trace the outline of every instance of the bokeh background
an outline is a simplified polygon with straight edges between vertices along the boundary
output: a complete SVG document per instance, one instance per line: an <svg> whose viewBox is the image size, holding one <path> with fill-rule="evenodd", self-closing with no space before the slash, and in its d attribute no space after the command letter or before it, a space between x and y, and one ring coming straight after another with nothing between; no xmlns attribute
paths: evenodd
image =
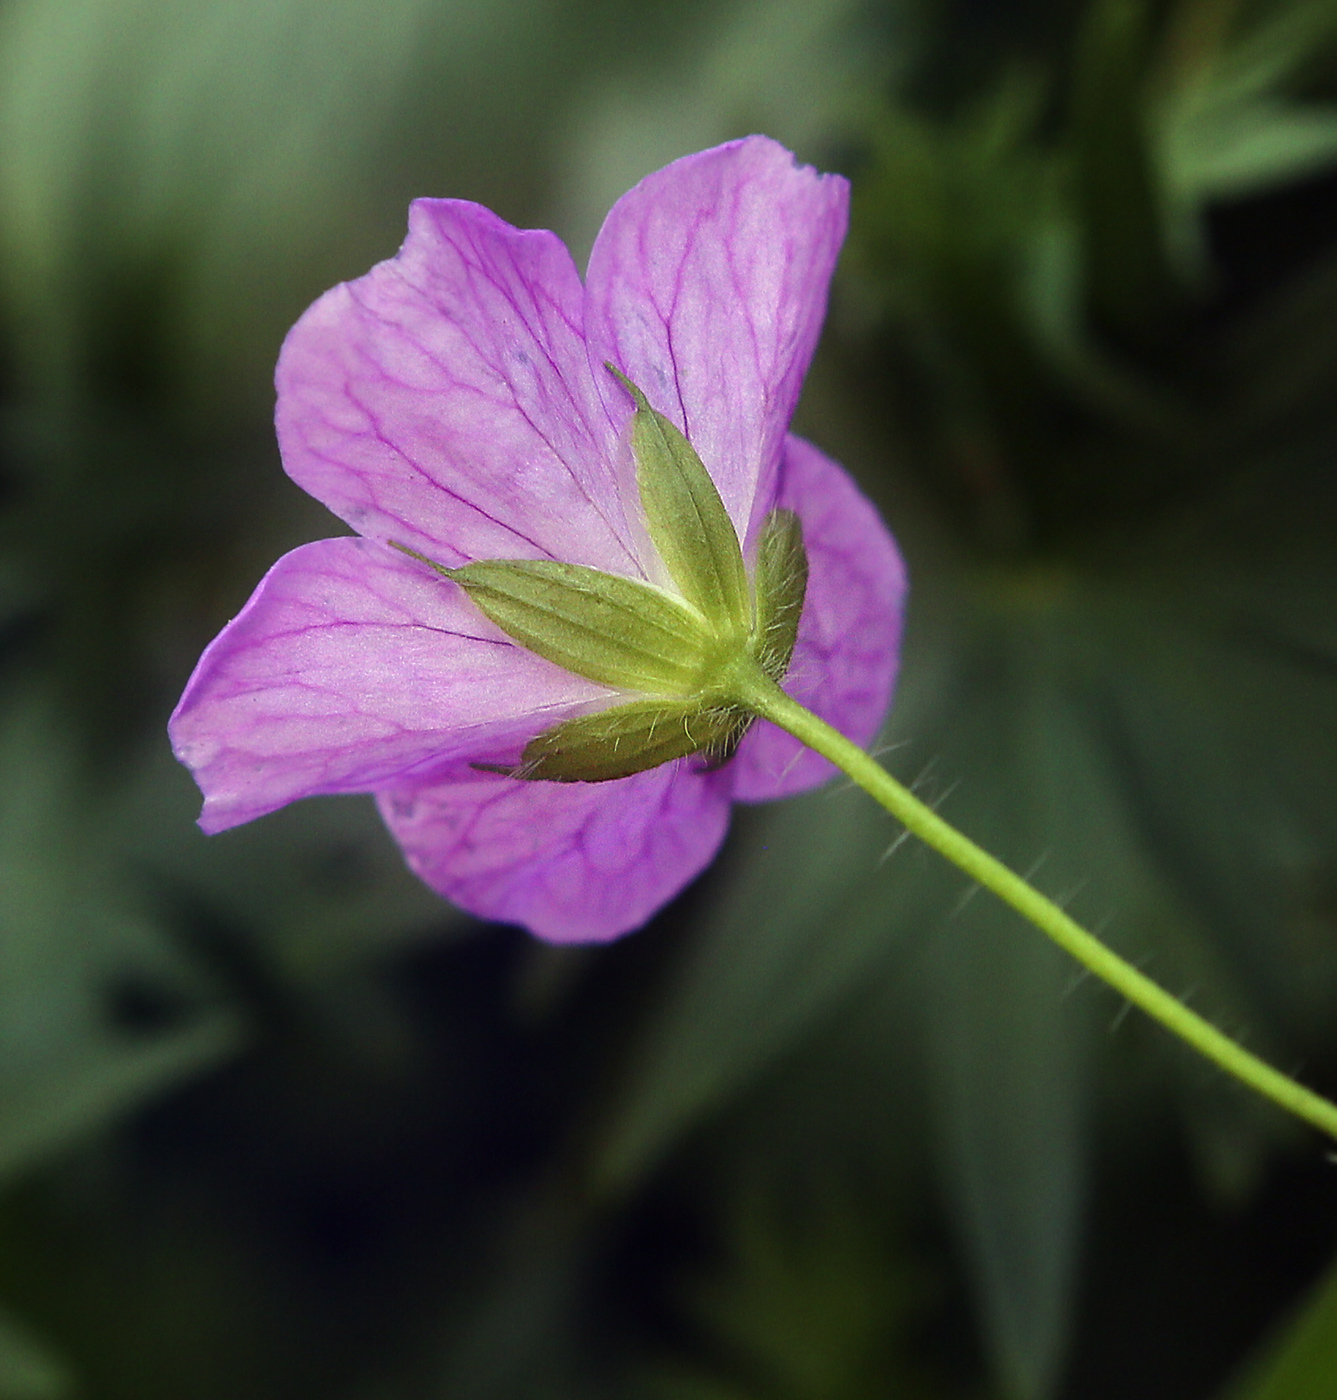
<svg viewBox="0 0 1337 1400"><path fill-rule="evenodd" d="M610 201L643 174L686 152L758 129L855 181L853 228L798 426L853 469L905 547L913 588L902 684L880 752L894 770L1196 1008L1320 1090L1337 1094L1337 4L1332 0L105 0L101 0L0 0L0 1400L1331 1400L1337 1393L1337 1168L1321 1143L1194 1061L843 786L738 815L722 858L649 928L607 949L558 951L452 911L413 882L365 798L316 800L207 841L193 827L198 795L168 754L163 723L198 653L282 549L343 529L285 480L272 438L272 367L284 330L319 292L395 251L414 195L473 197L517 224L557 228L582 261Z"/></svg>

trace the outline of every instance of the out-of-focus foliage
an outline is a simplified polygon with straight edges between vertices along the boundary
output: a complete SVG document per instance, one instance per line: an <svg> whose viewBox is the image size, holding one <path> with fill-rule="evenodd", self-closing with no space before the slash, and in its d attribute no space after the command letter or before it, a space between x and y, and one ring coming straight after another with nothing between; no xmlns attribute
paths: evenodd
<svg viewBox="0 0 1337 1400"><path fill-rule="evenodd" d="M1321 177L1303 246L1270 247L1260 221L1289 215L1284 189L1334 162L1334 110L1301 74L1337 33L1333 8L1098 0L1084 8L1060 62L1005 57L994 77L935 111L894 106L881 119L856 221L861 324L849 338L872 353L856 370L870 417L895 435L908 476L935 502L933 535L907 536L913 575L928 582L895 729L964 786L945 810L986 845L1037 874L1162 980L1269 1052L1322 1054L1333 1015L1335 933L1329 894L1336 868L1337 707L1337 323L1334 203ZM977 900L937 940L929 977L943 1162L998 1364L1016 1394L1045 1394L1062 1351L1084 1174L1090 1003L1056 1012L1062 969L1045 974L1002 910ZM1171 1054L1202 1165L1221 1192L1247 1192L1279 1123L1194 1087L1195 1071Z"/></svg>
<svg viewBox="0 0 1337 1400"><path fill-rule="evenodd" d="M1330 1171L1309 1140L1164 1041L842 786L739 816L723 859L650 929L607 950L558 952L457 917L410 880L366 801L311 802L206 842L161 727L197 653L281 549L339 528L283 480L271 436L272 366L284 330L315 294L394 251L413 195L468 196L587 248L607 204L640 175L683 152L760 128L855 179L854 230L802 429L858 470L908 552L914 591L903 679L882 756L969 833L1062 898L1174 991L1319 1088L1337 1086L1337 5L1331 0L742 0L626 6L591 0L14 0L0 11L0 1400L348 1397L352 1400L761 1400L1210 1399L1327 1263L1337 1236ZM1300 1324L1261 1398L1307 1400L1326 1335L1322 1301Z"/></svg>
<svg viewBox="0 0 1337 1400"><path fill-rule="evenodd" d="M1229 1390L1227 1400L1322 1400L1331 1393L1334 1377L1337 1373L1337 1280L1329 1276L1287 1332L1276 1352L1251 1368L1243 1382Z"/></svg>
<svg viewBox="0 0 1337 1400"><path fill-rule="evenodd" d="M648 1390L669 1400L761 1400L766 1397L819 1400L835 1395L878 1400L888 1394L912 1398L941 1392L908 1365L904 1350L906 1324L923 1292L920 1281L897 1272L884 1240L879 1240L868 1202L853 1206L833 1192L806 1219L791 1205L787 1212L754 1190L733 1207L729 1247L714 1273L693 1281L687 1293L689 1315L698 1321L700 1346L715 1363L702 1371L671 1370L656 1377Z"/></svg>

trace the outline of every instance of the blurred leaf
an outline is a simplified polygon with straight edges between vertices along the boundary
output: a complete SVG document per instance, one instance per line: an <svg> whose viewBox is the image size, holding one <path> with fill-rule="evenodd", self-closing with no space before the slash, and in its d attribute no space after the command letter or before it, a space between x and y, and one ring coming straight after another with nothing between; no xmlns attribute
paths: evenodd
<svg viewBox="0 0 1337 1400"><path fill-rule="evenodd" d="M1248 27L1237 23L1249 8L1213 0L1184 0L1174 12L1152 80L1153 96L1149 114L1153 125L1159 176L1166 199L1170 241L1195 276L1210 275L1201 219L1207 204L1253 195L1306 177L1337 162L1337 107L1298 100L1285 92L1291 78L1319 52L1332 50L1337 39L1337 15L1326 2L1281 4Z"/></svg>
<svg viewBox="0 0 1337 1400"><path fill-rule="evenodd" d="M581 1400L593 1390L586 1372L603 1369L597 1357L593 1369L582 1351L581 1305L588 1301L591 1246L597 1232L569 1198L544 1196L521 1201L493 1230L481 1268L466 1282L467 1298L450 1321L426 1393L451 1400Z"/></svg>
<svg viewBox="0 0 1337 1400"><path fill-rule="evenodd" d="M1225 1400L1330 1400L1337 1375L1337 1275L1329 1275L1285 1332L1268 1350L1267 1356L1248 1367L1244 1377L1228 1389Z"/></svg>
<svg viewBox="0 0 1337 1400"><path fill-rule="evenodd" d="M201 799L190 774L173 759L165 735L114 798L117 855L149 895L189 900L255 939L279 975L296 986L311 988L406 946L474 930L475 924L412 876L368 797L313 799L215 837L205 837L195 824Z"/></svg>
<svg viewBox="0 0 1337 1400"><path fill-rule="evenodd" d="M1303 109L1273 99L1217 110L1188 109L1187 103L1167 120L1164 141L1165 176L1173 196L1196 209L1212 199L1242 196L1298 179L1337 162L1337 110Z"/></svg>
<svg viewBox="0 0 1337 1400"><path fill-rule="evenodd" d="M850 259L857 279L857 304L901 343L905 359L895 364L891 381L872 390L893 398L925 468L938 469L952 505L966 504L982 537L997 547L1014 548L1030 528L1020 512L1021 478L1032 460L1045 456L1050 425L1037 346L1018 316L1018 284L1034 260L1027 256L1056 219L1054 167L1033 142L1041 95L1036 83L1024 74L1004 83L949 123L891 107L877 114L871 167L855 187ZM1061 288L1085 295L1081 282Z"/></svg>
<svg viewBox="0 0 1337 1400"><path fill-rule="evenodd" d="M5 795L0 817L0 1161L0 1172L13 1173L175 1083L229 1057L244 1041L237 1018L209 1002L199 974L135 906L107 860L96 806L82 803L70 781L71 760L48 724L38 695L26 706L12 708L0 733L0 788ZM127 989L136 1002L126 1026L118 1026L117 987ZM136 1012L147 996L150 1004L147 1019Z"/></svg>
<svg viewBox="0 0 1337 1400"><path fill-rule="evenodd" d="M65 1400L76 1393L72 1377L67 1368L16 1319L6 1311L0 1309L0 1400Z"/></svg>
<svg viewBox="0 0 1337 1400"><path fill-rule="evenodd" d="M692 936L624 1057L596 1135L590 1170L603 1188L624 1189L651 1168L669 1146L763 1072L854 992L896 945L866 887L878 874L878 857L894 834L861 794L841 783L757 813L730 880L700 912Z"/></svg>
<svg viewBox="0 0 1337 1400"><path fill-rule="evenodd" d="M1286 284L1238 320L1224 339L1222 351L1223 370L1239 390L1226 422L1236 452L1257 454L1265 460L1281 453L1293 455L1331 450L1334 436L1330 403L1337 392L1337 251L1328 251L1309 266L1298 269Z"/></svg>
<svg viewBox="0 0 1337 1400"><path fill-rule="evenodd" d="M643 1384L644 1393L652 1400L759 1400L759 1393L749 1385L687 1370L666 1369L652 1374Z"/></svg>
<svg viewBox="0 0 1337 1400"><path fill-rule="evenodd" d="M959 875L935 868L932 883L954 888L928 945L921 982L935 1116L950 1207L969 1260L998 1374L1007 1394L1032 1400L1052 1393L1064 1357L1085 1185L1091 999L1072 993L1081 979L1065 957L985 893L962 886ZM938 769L964 780L942 806L949 819L1060 897L1074 897L1090 881L1096 901L1111 896L1107 859L1120 815L1105 806L1088 741L1068 708L1065 693L1082 650L1072 645L1058 602L1050 617L1004 619L993 637L977 635L972 667L938 701L932 735L917 734L916 747L930 740Z"/></svg>
<svg viewBox="0 0 1337 1400"><path fill-rule="evenodd" d="M581 262L611 204L646 174L683 155L750 132L763 131L812 160L834 131L850 126L863 100L864 81L870 62L862 7L857 0L739 0L706 6L695 26L680 1L672 7L671 42L659 42L641 59L631 52L621 54L611 74L578 93L563 159L561 227Z"/></svg>
<svg viewBox="0 0 1337 1400"><path fill-rule="evenodd" d="M3 11L0 74L6 120L0 126L1 230L8 250L9 291L39 334L26 353L60 358L62 337L84 328L113 268L135 265L147 251L178 244L185 254L179 293L170 309L187 362L180 367L196 392L214 398L208 378L248 338L244 352L271 359L284 324L337 271L329 256L351 241L362 246L374 215L365 206L367 182L420 86L431 87L433 139L460 149L441 113L455 105L461 72L502 35L537 34L534 0L465 0L440 6L431 0L394 0L371 8L358 0L20 0ZM500 90L495 83L470 95L480 105ZM513 49L523 67L535 56L527 43Z"/></svg>
<svg viewBox="0 0 1337 1400"><path fill-rule="evenodd" d="M915 1279L870 1222L881 1214L837 1190L800 1206L754 1187L729 1214L726 1253L710 1272L701 1272L685 1287L685 1309L702 1336L701 1350L714 1357L714 1366L680 1364L651 1373L645 1389L663 1400L885 1400L906 1400L933 1393L908 1359L901 1335L921 1302Z"/></svg>
<svg viewBox="0 0 1337 1400"><path fill-rule="evenodd" d="M1280 1031L1302 1040L1324 1034L1337 991L1330 916L1291 902L1327 888L1337 846L1331 718L1337 711L1337 669L1324 659L1337 580L1322 544L1333 517L1302 466L1294 466L1284 501L1304 502L1313 551L1260 498L1241 493L1222 514L1260 541L1289 541L1289 571L1268 561L1218 574L1206 562L1227 543L1203 532L1134 566L1086 571L1045 564L948 582L941 572L932 597L921 591L892 732L913 744L897 753L927 755L940 782L955 783L941 808L948 819L1037 882L1174 992L1281 1064ZM929 878L946 919L933 935L918 984L934 1066L945 1173L1000 1374L1016 1396L1050 1394L1065 1347L1082 1198L1091 994L1033 930L935 864ZM1263 1146L1288 1130L1276 1114L1257 1108L1147 1024L1127 1024L1105 997L1109 1023L1122 1027L1114 1044L1171 1060L1219 1190L1236 1192L1249 1181Z"/></svg>
<svg viewBox="0 0 1337 1400"><path fill-rule="evenodd" d="M1021 249L1023 271L1018 291L1018 309L1049 374L1084 407L1098 412L1127 432L1140 434L1163 448L1165 444L1185 445L1201 426L1173 385L1159 382L1109 353L1108 346L1091 333L1085 301L1085 274L1077 228L1057 217L1035 228L1028 247Z"/></svg>
<svg viewBox="0 0 1337 1400"><path fill-rule="evenodd" d="M972 919L967 912L938 934L932 949L937 975L929 990L931 1068L949 1201L970 1260L990 1344L1006 1394L1031 1400L1051 1394L1065 1356L1085 1185L1088 1057L1080 1020L1062 998L1074 975L1061 956L1018 929L992 929L993 937L971 937L972 925L1004 922Z"/></svg>
<svg viewBox="0 0 1337 1400"><path fill-rule="evenodd" d="M1159 189L1143 110L1145 69L1151 41L1151 15L1148 0L1093 0L1087 4L1075 56L1071 100L1072 184L1085 266L1090 310L1097 324L1127 345L1144 346L1180 309L1180 288L1167 258Z"/></svg>

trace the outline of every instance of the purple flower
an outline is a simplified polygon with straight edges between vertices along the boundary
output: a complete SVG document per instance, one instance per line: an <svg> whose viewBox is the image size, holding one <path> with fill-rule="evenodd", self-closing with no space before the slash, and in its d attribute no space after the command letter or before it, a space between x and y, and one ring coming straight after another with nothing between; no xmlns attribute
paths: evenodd
<svg viewBox="0 0 1337 1400"><path fill-rule="evenodd" d="M688 438L713 478L751 565L761 524L776 506L798 514L809 561L809 585L786 689L860 745L871 739L891 697L905 577L895 543L841 467L786 430L824 317L827 289L846 227L847 182L800 166L774 141L753 137L685 158L648 177L614 205L592 250L585 286L555 234L514 229L481 206L458 200L417 200L400 254L318 299L290 332L279 360L277 430L288 475L360 533L304 545L277 561L244 608L205 652L169 725L174 746L206 796L200 826L216 833L309 795L371 791L414 872L459 906L560 942L607 940L641 924L710 862L726 833L730 803L790 795L826 780L831 766L768 723L754 723L729 761L713 766L696 755L604 783L530 781L477 767L516 765L527 742L561 722L636 698L570 673L516 644L453 583L389 542L449 567L491 559L558 560L663 585L665 576L641 515L628 436L633 400L606 366L624 373Z"/></svg>

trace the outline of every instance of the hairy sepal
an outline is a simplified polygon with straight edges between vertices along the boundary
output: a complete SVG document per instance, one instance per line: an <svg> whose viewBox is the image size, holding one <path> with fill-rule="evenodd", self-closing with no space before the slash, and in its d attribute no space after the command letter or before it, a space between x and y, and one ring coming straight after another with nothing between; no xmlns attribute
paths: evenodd
<svg viewBox="0 0 1337 1400"><path fill-rule="evenodd" d="M465 589L477 606L498 626L519 644L573 673L611 687L667 697L687 696L697 690L719 644L698 614L671 595L639 581L557 561L494 561L477 562L442 572Z"/></svg>
<svg viewBox="0 0 1337 1400"><path fill-rule="evenodd" d="M646 699L568 720L539 735L526 746L518 767L495 769L510 776L534 780L599 782L628 777L675 759L700 753L710 766L720 766L732 756L753 718L748 710L729 701L727 690L671 701ZM800 521L794 511L779 509L768 514L759 537L752 630L745 647L754 663L777 683L785 676L793 654L807 586L808 568Z"/></svg>
<svg viewBox="0 0 1337 1400"><path fill-rule="evenodd" d="M694 447L670 420L650 406L642 391L612 365L607 366L636 402L629 437L636 462L638 488L649 535L675 584L720 636L746 636L751 621L747 577L736 531L715 485Z"/></svg>
<svg viewBox="0 0 1337 1400"><path fill-rule="evenodd" d="M770 678L778 683L787 673L794 651L807 588L808 564L799 517L792 510L776 509L767 514L759 537L755 584L755 623L753 653L758 663Z"/></svg>
<svg viewBox="0 0 1337 1400"><path fill-rule="evenodd" d="M628 777L675 759L701 753L711 763L722 762L731 756L752 718L741 708L690 701L677 702L635 701L595 714L570 719L539 735L525 747L519 767L501 770L511 776L534 780L599 782Z"/></svg>

